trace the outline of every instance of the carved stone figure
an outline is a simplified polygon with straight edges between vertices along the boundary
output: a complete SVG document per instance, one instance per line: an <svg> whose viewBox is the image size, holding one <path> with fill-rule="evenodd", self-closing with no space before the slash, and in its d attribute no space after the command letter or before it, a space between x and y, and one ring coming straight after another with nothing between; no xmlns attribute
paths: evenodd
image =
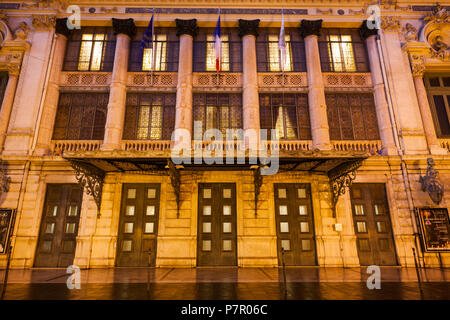
<svg viewBox="0 0 450 320"><path fill-rule="evenodd" d="M25 40L27 39L30 29L26 22L21 22L17 28L14 32L14 39Z"/></svg>
<svg viewBox="0 0 450 320"><path fill-rule="evenodd" d="M407 42L412 41L417 41L418 39L417 34L417 30L412 24L408 23L407 23L403 30L405 39Z"/></svg>

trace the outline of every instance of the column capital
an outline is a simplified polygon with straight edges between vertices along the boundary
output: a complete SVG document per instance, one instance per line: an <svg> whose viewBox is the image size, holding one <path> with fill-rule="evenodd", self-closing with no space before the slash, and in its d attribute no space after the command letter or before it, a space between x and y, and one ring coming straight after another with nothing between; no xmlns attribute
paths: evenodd
<svg viewBox="0 0 450 320"><path fill-rule="evenodd" d="M177 32L177 36L185 35L189 35L193 37L197 35L198 30L197 23L197 19L191 19L187 20L179 19L175 19Z"/></svg>
<svg viewBox="0 0 450 320"><path fill-rule="evenodd" d="M55 29L55 33L60 34L68 38L70 37L73 31L67 27L68 18L63 18L59 19L56 19Z"/></svg>
<svg viewBox="0 0 450 320"><path fill-rule="evenodd" d="M425 72L426 67L424 62L423 57L412 57L411 60L411 65L412 73L414 78L417 77L422 78Z"/></svg>
<svg viewBox="0 0 450 320"><path fill-rule="evenodd" d="M386 32L399 32L400 30L400 21L398 17L392 16L382 16L381 19L381 28Z"/></svg>
<svg viewBox="0 0 450 320"><path fill-rule="evenodd" d="M51 29L55 27L56 17L55 15L32 15L32 26L33 26L35 30L44 30Z"/></svg>
<svg viewBox="0 0 450 320"><path fill-rule="evenodd" d="M132 39L136 33L136 27L132 18L126 19L120 19L112 18L112 22L114 33L115 35L122 34L128 35Z"/></svg>
<svg viewBox="0 0 450 320"><path fill-rule="evenodd" d="M9 76L18 76L20 72L21 67L20 64L16 63L10 63L7 65L7 69Z"/></svg>
<svg viewBox="0 0 450 320"><path fill-rule="evenodd" d="M238 20L239 26L239 35L241 38L247 35L252 35L256 37L258 36L258 30L260 19L250 20L246 20L240 19Z"/></svg>
<svg viewBox="0 0 450 320"><path fill-rule="evenodd" d="M367 20L364 20L360 28L359 29L360 35L363 40L365 40L370 37L378 35L378 29L376 28L368 28L367 24Z"/></svg>
<svg viewBox="0 0 450 320"><path fill-rule="evenodd" d="M304 38L308 36L313 35L320 36L320 32L322 25L322 19L318 20L307 20L303 19L301 22L300 31L300 35Z"/></svg>

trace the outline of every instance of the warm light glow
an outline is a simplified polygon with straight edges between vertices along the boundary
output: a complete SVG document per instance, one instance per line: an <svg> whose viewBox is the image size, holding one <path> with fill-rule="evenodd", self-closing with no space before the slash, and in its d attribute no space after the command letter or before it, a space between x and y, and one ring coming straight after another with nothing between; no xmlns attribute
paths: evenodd
<svg viewBox="0 0 450 320"><path fill-rule="evenodd" d="M279 37L278 35L268 35L269 47L269 71L281 71L280 64L280 51L278 47ZM286 57L284 65L284 71L292 71L292 65L290 35L285 35L286 47Z"/></svg>
<svg viewBox="0 0 450 320"><path fill-rule="evenodd" d="M162 135L162 106L158 105L148 106L150 105L141 105L140 110L138 128L137 135L137 139L141 140L145 140L149 139L152 140L156 140L161 139ZM150 125L150 136L149 133L149 123Z"/></svg>
<svg viewBox="0 0 450 320"><path fill-rule="evenodd" d="M278 113L277 118L275 124L275 128L277 132L278 138L279 139L296 139L297 137L294 125L289 117L289 115L287 112L286 108L281 105L278 108Z"/></svg>
<svg viewBox="0 0 450 320"><path fill-rule="evenodd" d="M346 72L356 71L356 67L354 57L351 35L329 35L328 39L330 43L329 46L329 54L331 58L331 62L333 66L333 70L337 72Z"/></svg>
<svg viewBox="0 0 450 320"><path fill-rule="evenodd" d="M101 64L104 52L104 42L106 39L106 34L95 34L95 36L92 34L83 34L82 39L79 58L78 71L89 71L87 70L95 71L99 71L101 68Z"/></svg>
<svg viewBox="0 0 450 320"><path fill-rule="evenodd" d="M153 70L152 52L154 48L144 48L143 52L142 71L167 71L167 35L162 34L160 35L156 35L156 39L154 43L155 52L154 61L155 67Z"/></svg>
<svg viewBox="0 0 450 320"><path fill-rule="evenodd" d="M216 71L216 67L215 44L215 39L213 35L207 35L207 44L206 67L206 71ZM229 71L229 64L230 66L229 59L229 40L228 35L222 35L221 38L222 43L221 50L221 71Z"/></svg>

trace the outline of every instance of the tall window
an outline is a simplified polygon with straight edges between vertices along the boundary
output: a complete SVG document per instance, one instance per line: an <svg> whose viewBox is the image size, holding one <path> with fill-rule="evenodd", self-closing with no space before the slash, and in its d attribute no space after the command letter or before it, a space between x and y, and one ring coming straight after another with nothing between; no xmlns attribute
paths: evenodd
<svg viewBox="0 0 450 320"><path fill-rule="evenodd" d="M193 56L193 72L216 72L215 39L213 33L215 28L201 28L194 41ZM238 35L238 32L236 28L222 28L222 33L221 38L222 42L221 59L221 72L242 72L242 55L241 51L242 49L241 40Z"/></svg>
<svg viewBox="0 0 450 320"><path fill-rule="evenodd" d="M154 43L150 48L142 48L140 44L145 28L138 28L136 35L131 43L130 52L130 56L128 70L132 72L138 72L143 71L147 72L151 71L164 72L176 72L178 68L179 42L174 28L155 28ZM155 53L152 58L153 46L155 49Z"/></svg>
<svg viewBox="0 0 450 320"><path fill-rule="evenodd" d="M221 131L224 138L226 138L226 129L237 129L242 128L242 105L241 94L212 94L196 93L194 96L194 121L200 121L202 125L202 133L209 129L217 129ZM201 139L201 136L197 136L193 139Z"/></svg>
<svg viewBox="0 0 450 320"><path fill-rule="evenodd" d="M277 133L278 139L294 139L307 140L311 139L310 128L309 112L307 100L307 95L303 94L260 94L260 121L262 129L267 129L267 137L271 138L271 129L275 129Z"/></svg>
<svg viewBox="0 0 450 320"><path fill-rule="evenodd" d="M207 44L206 67L206 71L216 71L216 62L215 41L215 37L212 35L207 35ZM220 71L230 71L229 48L229 35L221 35L221 62Z"/></svg>
<svg viewBox="0 0 450 320"><path fill-rule="evenodd" d="M169 94L145 94L129 93L127 96L127 101L123 139L128 140L170 140L174 129L175 117L175 109L176 95L171 93Z"/></svg>
<svg viewBox="0 0 450 320"><path fill-rule="evenodd" d="M373 96L370 92L366 94L326 94L326 102L327 106L328 122L331 140L375 140L379 139L379 134L376 113Z"/></svg>
<svg viewBox="0 0 450 320"><path fill-rule="evenodd" d="M53 140L103 140L107 113L108 93L61 93L56 117L53 135Z"/></svg>
<svg viewBox="0 0 450 320"><path fill-rule="evenodd" d="M256 48L258 72L281 72L280 55L280 51L278 47L280 29L274 28L261 28L256 43ZM306 65L304 41L300 36L298 30L289 28L285 29L286 55L284 67L284 72L306 72Z"/></svg>
<svg viewBox="0 0 450 320"><path fill-rule="evenodd" d="M366 49L357 29L323 29L320 36L319 49L321 58L322 72L369 72Z"/></svg>
<svg viewBox="0 0 450 320"><path fill-rule="evenodd" d="M63 69L67 71L112 71L114 57L115 43L114 37L112 33L112 28L98 27L87 27L79 30L75 30L68 42Z"/></svg>
<svg viewBox="0 0 450 320"><path fill-rule="evenodd" d="M0 107L1 107L5 93L6 88L8 80L8 73L6 72L0 72Z"/></svg>
<svg viewBox="0 0 450 320"><path fill-rule="evenodd" d="M436 131L438 137L450 137L450 75L429 75L424 78L425 85L427 89L430 106L431 109Z"/></svg>

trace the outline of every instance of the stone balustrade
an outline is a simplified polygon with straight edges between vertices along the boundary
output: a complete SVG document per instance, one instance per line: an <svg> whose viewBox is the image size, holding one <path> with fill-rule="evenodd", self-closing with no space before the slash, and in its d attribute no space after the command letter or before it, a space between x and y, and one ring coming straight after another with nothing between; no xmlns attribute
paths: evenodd
<svg viewBox="0 0 450 320"><path fill-rule="evenodd" d="M50 149L51 153L57 155L61 155L65 151L95 151L99 150L103 140L52 140Z"/></svg>

